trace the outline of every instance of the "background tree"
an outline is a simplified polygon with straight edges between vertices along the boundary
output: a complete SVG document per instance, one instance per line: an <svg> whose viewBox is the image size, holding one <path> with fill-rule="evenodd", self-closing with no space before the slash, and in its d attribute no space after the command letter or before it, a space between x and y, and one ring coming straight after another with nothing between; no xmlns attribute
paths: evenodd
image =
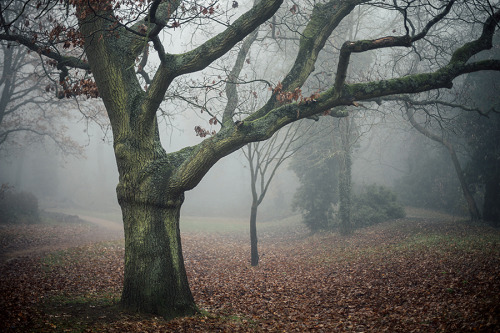
<svg viewBox="0 0 500 333"><path fill-rule="evenodd" d="M476 119L470 128L471 135L468 137L473 148L472 155L467 168L467 176L470 182L476 185L476 192L482 196L483 200L483 219L495 225L498 225L500 218L499 201L500 202L499 194L500 188L500 149L499 145L500 137L500 118L498 114L491 114L488 119Z"/></svg>
<svg viewBox="0 0 500 333"><path fill-rule="evenodd" d="M440 143L447 149L450 155L455 171L457 177L459 181L462 191L464 197L467 203L469 214L471 221L478 221L480 218L480 213L478 209L474 198L469 190L469 186L466 181L465 175L462 168L453 144L442 135L435 134L430 130L426 128L416 121L412 112L407 105L406 107L406 113L410 122L415 129L430 139Z"/></svg>
<svg viewBox="0 0 500 333"><path fill-rule="evenodd" d="M500 220L500 145L500 115L496 112L490 112L487 118L476 114L467 114L463 115L463 122L465 130L465 136L469 149L470 158L465 169L467 179L471 183L475 185L475 191L483 201L482 214L483 219L497 226ZM497 97L500 90L498 83L498 75L493 75L496 73L485 73L485 75L471 77L469 82L473 83L472 84L471 94L477 106L488 107L494 104L496 111L499 107Z"/></svg>
<svg viewBox="0 0 500 333"><path fill-rule="evenodd" d="M303 135L308 129L299 129L299 127L306 127L309 129L311 125L308 126L301 122L299 123L290 125L285 131L276 133L272 138L266 141L262 142L249 143L246 147L242 149L244 155L248 162L250 174L250 180L252 199L250 218L251 266L257 266L259 261L258 246L257 227L256 227L258 208L264 199L271 183L279 167L289 159L300 149L309 144L305 141L301 140Z"/></svg>
<svg viewBox="0 0 500 333"><path fill-rule="evenodd" d="M280 166L285 162L299 149L307 142L298 146L297 142L306 131L300 123L290 125L284 132L274 134L271 139L263 142L252 142L243 147L242 151L248 163L250 174L250 187L252 198L250 213L250 228L251 266L257 266L259 262L257 227L258 206L263 202L270 185ZM228 74L225 88L226 102L224 115L237 113L249 115L253 113L263 98L256 92L258 88L253 85L254 80L258 80L257 70L258 64L249 57L250 48L257 39L260 31L257 29L246 38L237 54L233 67ZM276 33L278 15L282 21L287 19L282 13L277 13L272 20L274 28L269 37L264 33L263 39L272 39L281 42L289 35L296 37L296 33L291 29L280 29L280 35ZM241 103L240 98L242 94L238 92L238 86L249 86L251 90L243 91L249 97L242 99L246 102ZM242 70L245 63L252 69L251 79L245 74L246 79L242 78ZM271 70L268 66L265 70Z"/></svg>
<svg viewBox="0 0 500 333"><path fill-rule="evenodd" d="M480 108L467 106L471 102L459 97L464 94L463 82L459 81L455 88L448 92L438 92L432 91L425 94L420 94L416 99L406 95L392 96L383 99L387 101L396 101L413 128L428 138L443 145L451 157L451 161L462 191L471 220L476 221L480 219L481 215L470 189L457 152L456 146L463 145L463 139L464 127L456 120L462 111L484 113L492 104L484 105ZM412 74L424 70L430 70L438 63L442 53L449 52L454 48L453 43L462 42L468 38L469 33L462 35L453 35L445 39L437 46L431 50L434 55L433 59L417 53L405 58L400 54L393 54L394 62L393 71L403 74ZM417 15L419 20L413 22L409 21L412 28L424 29L425 22L431 18L433 14L427 11L420 11ZM441 27L444 32L448 29L455 29L460 24L456 21L450 20L448 24ZM472 32L479 33L477 25L473 25ZM406 12L408 8L398 7L398 10ZM480 55L475 59L485 59ZM409 63L404 66L400 65L405 62ZM470 18L477 23L476 18ZM494 49L490 56L494 54Z"/></svg>
<svg viewBox="0 0 500 333"><path fill-rule="evenodd" d="M88 101L82 101L78 102L74 99L61 99L65 96L56 78L58 71L55 60L46 60L42 62L38 50L31 50L21 46L16 39L0 44L0 94L0 149L5 155L8 150L11 154L14 149L36 142L40 142L40 138L47 138L64 154L79 155L83 153L82 146L74 140L67 133L67 123L75 121L77 114L71 114L70 110L78 111L85 121L94 121L104 128L107 124L107 120L100 107L95 103ZM36 17L38 11L31 5L24 6L22 1L6 4L1 7L3 29L14 31L30 27L30 17ZM47 27L48 22L38 22L39 28ZM38 36L35 31L30 32L35 41ZM24 21L16 15L23 11Z"/></svg>
<svg viewBox="0 0 500 333"><path fill-rule="evenodd" d="M293 157L290 167L295 173L299 180L299 186L296 191L293 204L294 208L301 213L303 223L313 232L330 229L332 227L334 215L334 205L338 203L339 197L339 177L340 161L334 136L338 135L332 124L335 120L330 117L320 117L319 123L315 125L316 130L308 135L302 136L301 142L310 142L306 145L306 149L299 150Z"/></svg>
<svg viewBox="0 0 500 333"><path fill-rule="evenodd" d="M438 143L434 143L421 134L410 131L405 140L405 158L406 162L403 168L403 175L396 180L394 188L399 198L403 204L413 207L418 207L443 211L448 213L461 215L468 212L462 208L467 204L464 201L459 182L448 153L444 147Z"/></svg>
<svg viewBox="0 0 500 333"><path fill-rule="evenodd" d="M339 134L340 138L339 161L339 200L338 215L340 226L340 233L346 235L352 233L353 229L351 221L351 201L352 179L352 154L357 137L356 132L355 118L351 116L343 119L339 119Z"/></svg>
<svg viewBox="0 0 500 333"><path fill-rule="evenodd" d="M198 144L168 154L160 143L157 112L169 88L177 77L200 71L229 52L235 45L272 17L283 4L281 0L263 1L228 22L217 20L211 21L212 13L220 13L224 9L209 2L156 0L148 3L143 2L91 1L70 3L50 2L44 4L25 1L23 8L36 7L38 15L28 16L19 11L11 21L6 15L10 5L2 7L0 40L19 43L55 61L55 66L60 72L59 82L66 96L81 94L90 96L98 92L106 107L113 133L113 145L120 177L116 192L123 216L125 233L125 266L122 304L129 309L159 314L166 317L186 315L197 311L190 291L183 261L179 228L179 218L185 192L195 187L217 161L251 142L266 140L281 128L297 120L320 114L337 106L355 105L359 101L395 94L417 93L434 89L449 88L456 77L475 71L500 68L499 60L475 61L472 56L492 47L492 37L497 27L500 11L493 5L487 8L457 1L439 2L437 6L423 1L398 12L393 12L394 6L376 2L380 9L398 15L398 26L404 32L388 36L374 36L365 40L347 41L341 46L337 68L332 70L334 84L322 91L302 94L301 88L314 71L316 61L330 35L355 7L370 2L366 0L329 1L314 4L305 26L302 30L294 63L284 77L280 78L267 102L243 120L235 121L230 113L223 114L219 132L209 135L200 127L196 132L207 139ZM398 47L422 47L427 42L425 38L436 25L445 24L449 17L463 16L470 15L480 18L483 24L482 34L465 44L458 44L450 56L445 56L431 71L402 77L389 77L375 81L369 80L358 83L346 82L351 54ZM162 31L170 29L172 35L181 26L199 22L221 22L223 26L212 30L212 35L193 49L176 54L167 52L161 38ZM140 60L150 42L160 62L152 75L143 76ZM421 30L409 29L415 9L429 11L434 15ZM13 21L30 22L19 28L13 27ZM38 23L43 21L52 24L51 30ZM336 116L346 116L342 111ZM152 77L149 85L146 77Z"/></svg>
<svg viewBox="0 0 500 333"><path fill-rule="evenodd" d="M66 130L63 119L69 119L70 115L62 109L64 103L54 103L55 95L54 91L55 86L46 81L35 72L36 59L22 48L13 44L0 45L0 51L2 55L0 62L1 69L0 78L0 150L4 152L35 141L39 141L41 137L47 137L65 154L81 154L82 150L78 143L66 134ZM64 100L67 108L77 106Z"/></svg>
<svg viewBox="0 0 500 333"><path fill-rule="evenodd" d="M500 91L500 78L497 72L470 73L465 80L463 98L464 102L470 102L475 107L487 113L487 117L472 113L461 114L464 132L469 151L470 160L466 168L466 176L471 183L476 185L476 193L483 199L482 216L484 220L496 225L500 223L500 105L498 98ZM495 35L496 45L488 55L482 55L480 59L487 60L500 55L500 48L498 44L500 37Z"/></svg>

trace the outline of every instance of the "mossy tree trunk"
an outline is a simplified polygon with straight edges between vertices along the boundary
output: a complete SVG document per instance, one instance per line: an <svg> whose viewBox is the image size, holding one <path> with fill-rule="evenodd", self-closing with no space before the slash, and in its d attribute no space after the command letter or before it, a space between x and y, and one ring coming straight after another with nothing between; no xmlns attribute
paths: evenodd
<svg viewBox="0 0 500 333"><path fill-rule="evenodd" d="M346 118L344 119L340 119L340 134L341 138L340 157L339 184L339 207L340 229L340 233L344 235L352 234L353 228L351 221L351 187L352 189L351 180L352 177L351 172L352 164L351 131L351 118Z"/></svg>
<svg viewBox="0 0 500 333"><path fill-rule="evenodd" d="M126 308L142 312L159 314L168 318L196 313L196 307L189 286L184 265L179 227L180 211L183 195L179 195L163 205L121 201L125 234L125 269L123 290L121 302Z"/></svg>

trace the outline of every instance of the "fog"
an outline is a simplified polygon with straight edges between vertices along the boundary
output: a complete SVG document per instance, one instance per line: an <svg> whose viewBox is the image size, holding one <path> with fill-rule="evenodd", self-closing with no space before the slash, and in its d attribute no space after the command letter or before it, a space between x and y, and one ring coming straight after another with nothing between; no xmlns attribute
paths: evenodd
<svg viewBox="0 0 500 333"><path fill-rule="evenodd" d="M118 182L118 175L109 131L103 131L102 127L86 119L58 120L68 128L67 134L83 147L82 156L68 156L61 153L49 139L43 138L26 146L21 142L16 148L4 151L0 163L0 182L14 187L16 191L31 192L37 196L41 209L90 214L94 212L112 213L115 220L119 220L120 212L116 197L115 188ZM412 130L397 108L386 104L382 106L367 102L351 112L360 116L361 134L353 154L352 180L355 187L375 183L392 188L397 180L409 172L409 144L416 140L426 140L422 135ZM248 219L251 203L250 180L247 162L240 150L215 164L197 187L187 193L181 213L186 216L203 216ZM197 144L204 139L195 135L194 126L207 127L207 118L194 109L189 109L184 105L171 104L163 110L170 116L164 121L159 115L162 143L167 152L176 151L184 147ZM259 210L259 220L273 220L296 214L292 208L293 197L298 184L297 178L285 163L279 169ZM264 77L276 84L291 66L297 45L289 42L286 52L278 52L281 46L270 46L253 51L246 61L254 67L243 74L249 78ZM348 73L348 80L355 81L361 78L371 80L381 77L389 77L398 74L398 66L388 67L395 55L391 51L376 51L352 56L351 69ZM383 34L391 18L372 8L370 12L370 21L361 20L366 13L355 11L341 25L336 36L338 40L369 38ZM164 35L170 52L182 52L192 48L204 40L207 32L182 28L179 36ZM332 68L337 64L330 62L331 54L321 54L314 77L303 87L304 94L323 89L330 84L331 77L325 76L321 69ZM226 71L234 57L233 51L217 65L205 72L187 77L186 81L206 80L217 73ZM249 91L258 91L258 100L249 99L241 107L244 112L252 111L266 100L270 93L266 88L252 86ZM212 97L208 92L204 97L211 102L206 109L223 110L225 100L213 97L218 95L217 90ZM249 8L249 4L242 4L232 15L237 15ZM152 70L157 66L158 61L152 53L150 60ZM361 22L355 31L348 25L357 20ZM427 143L434 150L439 150L436 144ZM186 88L181 81L177 89ZM103 108L97 101L94 108ZM223 26L219 26L211 32L221 30Z"/></svg>
<svg viewBox="0 0 500 333"><path fill-rule="evenodd" d="M118 182L118 174L110 136L95 124L82 121L69 124L70 134L84 149L83 156L67 156L61 153L50 140L46 139L25 147L19 147L8 155L3 157L0 163L0 181L14 187L16 191L31 192L37 196L41 209L69 212L89 213L96 212L120 214L116 197L115 188ZM240 150L221 160L210 170L197 187L186 193L186 199L182 209L182 215L233 218L241 220L248 218L251 203L250 178L248 163ZM380 123L362 138L353 162L353 184L368 184L375 183L392 186L394 179L400 176L405 162L405 146L404 133L396 138L397 129L389 131L389 126ZM259 209L259 220L277 219L296 214L292 209L291 204L298 182L295 174L284 165L279 168L271 184L265 199ZM187 145L192 145L202 140L193 131L194 124L199 121L198 117L176 116L172 125L163 124L162 141L167 151L175 151Z"/></svg>
<svg viewBox="0 0 500 333"><path fill-rule="evenodd" d="M50 140L46 139L25 147L21 146L2 157L0 164L0 182L13 186L16 191L31 192L37 196L41 208L49 210L80 211L119 212L119 207L116 197L115 188L118 182L118 175L111 139L96 124L81 122L70 125L70 135L85 148L82 156L64 156ZM249 173L244 156L238 151L223 159L213 167L197 187L187 193L182 212L187 215L200 216L246 218L250 209L251 199ZM284 167L274 179L266 200L262 206L262 216L276 217L276 202L280 203L278 215L287 210L296 184L295 176ZM184 119L178 117L179 121L173 124L175 128L165 125L162 138L166 151L175 151L187 145L195 144L201 140L192 130L197 119Z"/></svg>

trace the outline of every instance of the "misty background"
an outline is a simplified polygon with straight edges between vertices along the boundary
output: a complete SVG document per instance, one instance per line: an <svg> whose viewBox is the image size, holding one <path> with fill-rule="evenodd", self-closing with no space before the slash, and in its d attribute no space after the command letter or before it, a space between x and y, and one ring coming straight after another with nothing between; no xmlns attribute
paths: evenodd
<svg viewBox="0 0 500 333"><path fill-rule="evenodd" d="M118 180L118 175L110 135L92 122L88 123L84 119L68 124L68 132L83 148L83 156L67 156L61 153L50 140L43 138L26 146L20 146L13 150L0 161L0 181L14 187L16 191L32 192L38 197L40 208L47 210L74 212L87 211L91 212L120 214L115 191ZM250 209L251 199L248 163L240 150L223 159L213 167L196 188L186 193L186 199L182 211L182 215L247 219ZM361 137L360 146L356 152L353 162L353 184L358 185L375 183L392 187L395 181L402 176L407 168L409 143L416 140L426 141L431 146L435 145L418 133L412 133L388 122L382 122L372 126L370 132ZM286 217L294 214L291 204L298 183L296 175L284 164L278 171L270 186L267 196L259 208L260 221ZM193 128L200 121L198 117L175 116L172 124L163 126L162 140L167 151L175 151L187 145L195 144L202 139L195 135Z"/></svg>
<svg viewBox="0 0 500 333"><path fill-rule="evenodd" d="M120 221L120 211L116 197L115 188L118 182L118 175L112 147L112 135L104 120L96 122L81 113L80 106L70 100L61 107L74 116L57 118L51 124L66 128L66 133L81 149L80 154L65 154L49 139L43 136L36 139L24 140L22 134L18 135L16 144L1 148L0 183L10 185L17 191L31 192L36 195L41 209L73 213L81 212L109 214L116 221ZM456 178L449 157L443 147L420 134L412 128L397 105L366 102L355 110L362 133L353 152L352 180L354 188L374 183L394 189L399 196L409 191L398 185L402 177L411 173L423 156L436 161L435 166L451 179ZM186 216L248 219L251 203L250 180L248 164L241 151L237 151L218 162L194 189L188 192L181 213ZM166 118L159 117L163 145L168 153L204 140L196 135L194 128L199 125L210 130L218 130L217 126L208 126L206 116L181 104L171 103L162 110ZM293 197L299 181L286 163L279 168L259 209L259 221L273 220L297 214L292 207ZM382 35L387 31L391 17L373 7L366 11L356 10L342 23L333 39L338 43ZM297 45L288 43L285 52L279 52L280 46L276 44L252 50L248 62L253 67L244 73L244 77L270 77L275 85L292 64L290 53L297 49ZM352 56L348 79L352 82L400 75L393 50L380 50ZM210 70L205 71L197 76L187 75L185 80L173 88L172 96L166 96L170 102L175 99L176 89L188 95L185 82L209 82L216 73L226 71L236 55L234 49ZM335 68L330 52L338 52L333 48L324 52L318 61L316 72L303 88L305 96L314 91L324 89L330 79L322 69ZM182 52L195 46L205 38L203 31L184 28L175 40L170 35L169 52ZM258 91L258 100L247 99L248 103L241 103L251 111L271 93L261 88L242 85L243 94ZM466 214L459 186L455 180L456 200L445 208L448 212L458 215ZM424 165L420 180L433 179L437 171ZM85 104L87 109L102 113L104 109L99 99ZM214 110L223 110L224 100L211 97L209 106ZM236 16L249 8L251 3L243 4L232 14ZM51 108L58 102L51 90L47 95L54 101L46 107ZM490 95L495 96L499 85L489 85ZM433 64L414 65L424 71ZM150 61L152 70L157 63L152 54ZM460 154L461 161L467 162L467 154ZM492 81L499 81L496 73ZM406 63L416 59L405 58Z"/></svg>

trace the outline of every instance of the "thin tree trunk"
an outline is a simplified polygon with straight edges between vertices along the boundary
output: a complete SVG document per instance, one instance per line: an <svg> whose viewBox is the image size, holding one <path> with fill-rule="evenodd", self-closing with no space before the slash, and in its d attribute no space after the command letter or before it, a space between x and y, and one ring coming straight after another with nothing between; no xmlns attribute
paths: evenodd
<svg viewBox="0 0 500 333"><path fill-rule="evenodd" d="M340 139L341 145L339 151L340 159L339 182L339 207L340 229L340 233L343 235L350 235L353 231L353 227L351 221L351 170L352 162L350 142L351 136L351 125L354 125L353 121L350 117L343 119L339 119L339 125L341 140Z"/></svg>
<svg viewBox="0 0 500 333"><path fill-rule="evenodd" d="M196 314L197 309L189 287L183 259L179 226L180 210L183 199L183 194L169 201L170 205L164 206L156 206L136 203L120 202L122 209L125 234L125 261L124 284L122 295L122 303L125 308L136 311L158 314L166 318Z"/></svg>
<svg viewBox="0 0 500 333"><path fill-rule="evenodd" d="M472 221L476 221L480 220L480 215L479 210L473 197L469 190L464 174L458 159L455 151L452 145L447 142L442 142L447 148L450 154L453 164L463 192L464 197L467 203L470 217Z"/></svg>
<svg viewBox="0 0 500 333"><path fill-rule="evenodd" d="M500 226L500 176L497 170L495 176L487 181L485 185L485 189L483 211L483 216L484 220L491 223L495 226Z"/></svg>
<svg viewBox="0 0 500 333"><path fill-rule="evenodd" d="M351 159L349 151L343 151L341 159L341 167L339 181L339 208L340 226L340 230L341 234L346 235L351 234L353 230L351 223Z"/></svg>
<svg viewBox="0 0 500 333"><path fill-rule="evenodd" d="M251 254L251 265L253 266L257 266L259 262L258 245L256 222L258 206L255 200L252 204L251 208L250 221L250 232Z"/></svg>

